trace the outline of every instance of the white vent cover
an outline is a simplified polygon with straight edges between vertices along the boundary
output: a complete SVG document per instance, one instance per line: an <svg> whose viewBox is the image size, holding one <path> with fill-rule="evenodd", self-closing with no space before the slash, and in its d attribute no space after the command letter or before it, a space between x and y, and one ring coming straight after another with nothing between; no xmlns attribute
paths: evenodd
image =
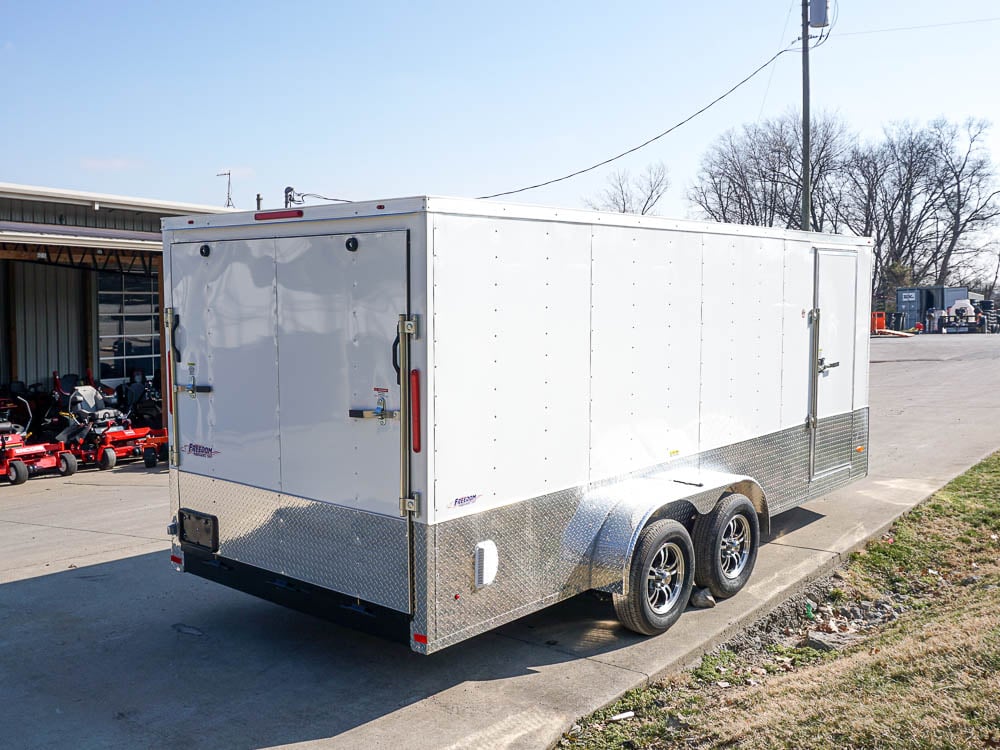
<svg viewBox="0 0 1000 750"><path fill-rule="evenodd" d="M477 589L492 584L495 579L498 569L498 550L496 544L491 540L484 540L475 546L475 585Z"/></svg>

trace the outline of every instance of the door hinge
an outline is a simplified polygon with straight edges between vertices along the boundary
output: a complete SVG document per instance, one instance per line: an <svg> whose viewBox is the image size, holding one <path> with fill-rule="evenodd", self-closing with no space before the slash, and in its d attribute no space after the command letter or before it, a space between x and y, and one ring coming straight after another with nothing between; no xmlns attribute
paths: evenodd
<svg viewBox="0 0 1000 750"><path fill-rule="evenodd" d="M404 517L408 513L419 513L419 493L413 493L412 497L400 498L400 515Z"/></svg>
<svg viewBox="0 0 1000 750"><path fill-rule="evenodd" d="M820 317L820 308L814 308L808 312L808 319L807 317L808 324L812 325L818 321Z"/></svg>

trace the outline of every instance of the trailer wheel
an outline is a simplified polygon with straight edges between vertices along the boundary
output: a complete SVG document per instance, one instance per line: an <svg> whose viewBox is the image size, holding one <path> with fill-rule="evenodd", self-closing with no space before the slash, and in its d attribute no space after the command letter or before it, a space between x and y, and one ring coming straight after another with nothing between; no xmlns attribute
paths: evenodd
<svg viewBox="0 0 1000 750"><path fill-rule="evenodd" d="M148 447L143 450L143 461L146 468L155 468L159 460L156 448Z"/></svg>
<svg viewBox="0 0 1000 750"><path fill-rule="evenodd" d="M113 468L117 462L117 457L113 449L109 447L106 447L102 449L98 459L98 468L101 470L108 470Z"/></svg>
<svg viewBox="0 0 1000 750"><path fill-rule="evenodd" d="M731 597L741 589L749 579L755 565L759 543L759 525L756 510L748 498L741 494L733 493L723 497L710 514L697 517L693 535L696 554L695 580L698 585L709 589L714 597L719 599Z"/></svg>
<svg viewBox="0 0 1000 750"><path fill-rule="evenodd" d="M28 469L24 462L16 459L8 462L7 473L7 480L13 485L17 485L22 484L27 481L29 474Z"/></svg>
<svg viewBox="0 0 1000 750"><path fill-rule="evenodd" d="M58 471L61 476L71 476L76 473L78 466L77 460L74 454L67 452L62 452L59 457Z"/></svg>
<svg viewBox="0 0 1000 750"><path fill-rule="evenodd" d="M688 532L679 522L667 519L652 523L642 531L635 549L629 573L629 594L613 596L614 608L619 619L626 628L644 635L654 635L663 632L673 625L687 605L693 584L694 564L694 549Z"/></svg>

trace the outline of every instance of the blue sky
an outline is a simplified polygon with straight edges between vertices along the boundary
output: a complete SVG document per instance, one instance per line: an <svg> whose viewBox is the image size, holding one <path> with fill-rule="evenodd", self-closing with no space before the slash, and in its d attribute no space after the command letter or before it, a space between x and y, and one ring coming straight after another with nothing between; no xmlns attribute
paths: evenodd
<svg viewBox="0 0 1000 750"><path fill-rule="evenodd" d="M358 200L420 194L475 196L521 187L590 165L655 135L714 98L798 36L798 0L630 2L376 3L304 2L0 2L0 68L4 80L0 124L0 181L222 205L226 182L215 173L231 169L236 206L249 209L260 191L266 206L281 205L283 187ZM997 123L989 143L1000 162L1000 21L886 33L858 33L890 28L1000 17L995 1L839 0L839 20L830 41L812 54L813 111L836 111L861 134L876 135L891 120L982 117ZM672 186L660 213L683 217L691 211L684 197L704 150L728 128L800 107L800 56L787 53L773 67L692 123L619 163L635 172L658 159L668 165ZM600 190L612 167L518 197L517 201L577 206Z"/></svg>

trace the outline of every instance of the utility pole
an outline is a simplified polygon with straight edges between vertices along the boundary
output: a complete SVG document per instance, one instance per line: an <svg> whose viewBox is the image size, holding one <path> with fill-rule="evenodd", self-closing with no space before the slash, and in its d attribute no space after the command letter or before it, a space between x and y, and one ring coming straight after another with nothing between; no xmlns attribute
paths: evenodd
<svg viewBox="0 0 1000 750"><path fill-rule="evenodd" d="M811 205L810 120L809 27L820 28L830 26L828 0L802 0L802 149L802 187L801 230L811 231Z"/></svg>
<svg viewBox="0 0 1000 750"><path fill-rule="evenodd" d="M802 187L801 230L810 232L811 226L811 196L810 151L810 85L809 62L809 0L802 0L802 170Z"/></svg>

